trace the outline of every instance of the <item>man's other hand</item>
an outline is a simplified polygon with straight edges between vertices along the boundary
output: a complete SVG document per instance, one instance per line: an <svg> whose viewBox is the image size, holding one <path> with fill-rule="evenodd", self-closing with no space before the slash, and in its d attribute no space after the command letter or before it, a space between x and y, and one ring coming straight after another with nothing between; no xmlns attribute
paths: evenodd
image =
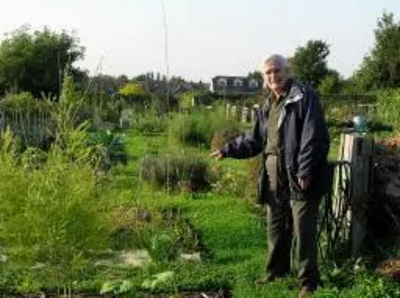
<svg viewBox="0 0 400 298"><path fill-rule="evenodd" d="M304 190L308 188L310 184L310 180L305 178L298 178L298 182L300 186L300 188Z"/></svg>
<svg viewBox="0 0 400 298"><path fill-rule="evenodd" d="M224 157L220 150L215 150L217 151L212 152L210 156L210 158L213 158L217 160L223 159Z"/></svg>

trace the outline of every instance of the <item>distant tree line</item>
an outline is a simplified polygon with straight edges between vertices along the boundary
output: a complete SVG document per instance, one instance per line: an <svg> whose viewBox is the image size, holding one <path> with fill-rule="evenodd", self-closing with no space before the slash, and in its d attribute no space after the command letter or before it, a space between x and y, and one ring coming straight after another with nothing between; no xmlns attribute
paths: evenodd
<svg viewBox="0 0 400 298"><path fill-rule="evenodd" d="M328 44L321 40L310 40L303 46L298 47L290 61L294 77L299 80L310 84L322 94L362 94L381 89L400 87L400 22L396 21L393 13L384 13L378 20L375 32L375 42L372 50L364 58L363 62L350 78L345 79L335 70L328 67L327 60L330 53L330 48Z"/></svg>
<svg viewBox="0 0 400 298"><path fill-rule="evenodd" d="M85 57L85 50L76 35L64 31L56 32L46 28L40 31L32 31L27 25L6 35L0 44L0 95L19 92L30 92L36 99L44 96L57 98L59 94L63 75L67 73L73 77L78 88L88 89L88 94L92 93L105 98L111 97L117 94L129 99L137 97L147 99L155 94L161 97L168 91L173 95L189 92L207 90L207 85L201 82L188 82L180 77L173 77L168 80L164 75L151 72L130 78L126 75L114 76L99 74L89 77L88 72L74 65ZM311 85L322 94L361 94L384 88L400 87L400 22L396 20L393 13L385 13L378 19L375 31L375 43L373 48L364 58L363 62L351 77L346 79L336 70L329 67L327 61L330 54L330 45L322 40L310 40L304 45L298 47L290 58L291 69L295 78ZM249 72L248 77L262 79L261 71Z"/></svg>

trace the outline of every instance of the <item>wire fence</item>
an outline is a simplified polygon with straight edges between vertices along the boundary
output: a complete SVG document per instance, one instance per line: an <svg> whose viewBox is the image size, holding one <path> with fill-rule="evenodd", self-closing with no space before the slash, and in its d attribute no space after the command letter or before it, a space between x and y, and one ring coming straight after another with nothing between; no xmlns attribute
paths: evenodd
<svg viewBox="0 0 400 298"><path fill-rule="evenodd" d="M319 227L318 235L320 256L325 260L334 259L339 250L344 247L346 250L350 250L350 243L349 239L350 227L351 187L351 182L350 178L351 164L347 161L330 162L330 182L331 186L322 201L321 207L322 211Z"/></svg>

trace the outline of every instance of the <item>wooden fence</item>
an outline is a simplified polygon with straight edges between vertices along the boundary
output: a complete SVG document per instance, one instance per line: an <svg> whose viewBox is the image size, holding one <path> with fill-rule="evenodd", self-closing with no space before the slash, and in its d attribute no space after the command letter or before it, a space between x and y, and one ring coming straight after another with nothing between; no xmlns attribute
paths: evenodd
<svg viewBox="0 0 400 298"><path fill-rule="evenodd" d="M14 135L21 139L24 145L34 146L38 146L51 134L54 129L54 124L50 116L49 112L44 110L33 113L29 113L21 111L9 111L6 113L2 110L0 110L0 128L3 132L7 127L11 130Z"/></svg>
<svg viewBox="0 0 400 298"><path fill-rule="evenodd" d="M377 103L349 102L343 100L334 102L322 101L321 100L325 115L327 119L340 119L344 121L352 119L355 115L363 116L369 119L373 119L377 114ZM255 105L250 108L245 106L226 104L226 117L242 122L247 123L254 122L256 118L256 112L259 108L259 105Z"/></svg>
<svg viewBox="0 0 400 298"><path fill-rule="evenodd" d="M372 169L374 140L372 138L353 133L351 134L342 134L338 159L336 162L331 163L332 167L332 186L331 190L324 199L323 204L323 217L320 227L320 238L324 233L325 248L321 252L325 258L334 258L336 252L341 245L345 244L353 257L358 257L362 252L367 232L366 227L368 202L371 189L373 173Z"/></svg>

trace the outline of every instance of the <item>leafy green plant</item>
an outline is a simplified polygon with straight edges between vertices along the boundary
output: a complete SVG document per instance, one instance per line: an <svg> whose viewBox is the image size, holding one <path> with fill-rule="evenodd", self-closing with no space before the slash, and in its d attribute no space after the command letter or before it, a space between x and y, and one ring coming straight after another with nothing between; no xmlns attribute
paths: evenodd
<svg viewBox="0 0 400 298"><path fill-rule="evenodd" d="M103 284L101 289L100 292L101 295L107 294L122 295L123 297L127 296L132 298L136 297L136 292L137 290L134 283L132 281L128 280L112 280L114 281L109 281Z"/></svg>
<svg viewBox="0 0 400 298"><path fill-rule="evenodd" d="M158 287L167 285L174 284L175 272L171 271L166 271L164 272L158 273L144 279L140 285L138 285L130 279L119 279L105 282L102 286L100 292L101 295L107 294L111 294L120 296L133 298L138 297L139 292L145 290L150 291L154 291Z"/></svg>
<svg viewBox="0 0 400 298"><path fill-rule="evenodd" d="M390 282L386 279L382 277L378 277L373 275L365 275L357 279L353 287L344 291L344 297L355 298L361 297L370 298L385 298L400 297L400 286L396 283Z"/></svg>
<svg viewBox="0 0 400 298"><path fill-rule="evenodd" d="M153 275L149 278L144 280L142 284L142 288L150 290L154 290L157 286L164 284L169 284L174 282L175 274L175 272L171 271L166 271L156 274Z"/></svg>
<svg viewBox="0 0 400 298"><path fill-rule="evenodd" d="M111 234L111 242L112 248L117 250L126 249L147 249L153 260L163 262L170 260L176 259L179 253L184 253L203 252L203 247L198 232L188 219L184 218L179 211L169 207L165 210L147 210L140 208L118 208L113 212L112 221L113 230Z"/></svg>
<svg viewBox="0 0 400 298"><path fill-rule="evenodd" d="M128 158L125 146L124 135L111 132L112 131L106 131L102 131L92 132L87 135L87 145L94 147L98 149L97 153L101 159L103 156L102 164L102 168L106 168L119 163L126 164Z"/></svg>
<svg viewBox="0 0 400 298"><path fill-rule="evenodd" d="M214 166L212 167L214 174L215 180L212 186L213 192L220 194L230 195L238 198L255 199L257 194L257 185L259 176L260 168L262 162L261 157L257 157L245 161L241 161L246 171L238 171L237 168L230 166Z"/></svg>
<svg viewBox="0 0 400 298"><path fill-rule="evenodd" d="M152 260L156 262L166 262L175 260L178 256L179 252L179 235L173 231L163 230L165 231L157 232L152 235L148 244L147 249L150 255Z"/></svg>

